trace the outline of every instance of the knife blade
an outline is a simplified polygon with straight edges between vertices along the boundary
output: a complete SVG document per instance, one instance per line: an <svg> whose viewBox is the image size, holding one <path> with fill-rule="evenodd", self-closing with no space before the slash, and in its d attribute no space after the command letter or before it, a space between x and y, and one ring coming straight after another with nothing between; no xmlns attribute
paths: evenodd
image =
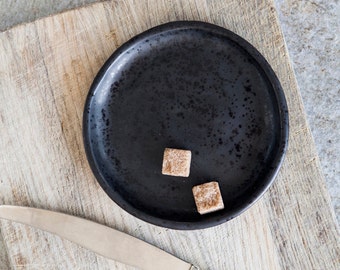
<svg viewBox="0 0 340 270"><path fill-rule="evenodd" d="M192 270L199 268L178 258L156 247L130 235L92 221L69 215L52 211L28 207L4 205L0 205L0 218L28 225L54 234L66 239L107 258L145 270L157 270L161 269L168 270Z"/></svg>

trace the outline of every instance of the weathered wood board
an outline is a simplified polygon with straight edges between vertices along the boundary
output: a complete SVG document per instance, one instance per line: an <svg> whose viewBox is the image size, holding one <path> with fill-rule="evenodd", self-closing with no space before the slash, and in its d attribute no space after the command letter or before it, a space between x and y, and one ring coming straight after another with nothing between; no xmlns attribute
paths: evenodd
<svg viewBox="0 0 340 270"><path fill-rule="evenodd" d="M271 0L228 0L146 1L118 0L101 3L70 11L13 28L0 34L0 172L0 203L36 207L59 211L87 218L120 230L147 241L183 259L197 264L203 269L340 269L339 235L310 131L307 124L300 96L283 37L278 22L274 4ZM153 226L131 216L111 201L97 183L87 163L82 142L82 114L85 99L92 80L104 62L118 46L133 36L153 26L173 20L201 20L217 24L235 32L253 44L267 59L277 74L284 88L290 112L290 135L289 148L282 168L274 185L252 208L230 222L209 229L192 231L177 231ZM33 228L7 221L0 221L0 269L133 269L122 264L103 258L68 241Z"/></svg>

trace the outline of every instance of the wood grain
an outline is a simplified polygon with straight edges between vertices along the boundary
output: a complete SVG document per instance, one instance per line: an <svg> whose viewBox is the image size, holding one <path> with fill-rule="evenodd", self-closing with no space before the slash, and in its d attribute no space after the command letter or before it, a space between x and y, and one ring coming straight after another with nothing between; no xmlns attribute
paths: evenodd
<svg viewBox="0 0 340 270"><path fill-rule="evenodd" d="M278 24L275 8L271 0L254 1L238 0L138 1L122 0L100 3L67 12L14 28L0 34L0 133L0 148L4 150L0 156L0 183L1 203L36 207L59 211L87 218L120 230L147 241L183 259L197 264L204 269L340 269L339 235L311 135L306 120L300 96L281 31ZM117 47L133 36L153 26L173 20L201 20L217 24L235 32L249 41L264 55L277 74L284 88L290 112L290 141L286 158L275 183L260 201L242 215L227 223L209 229L193 231L176 231L150 225L129 215L110 200L96 182L86 160L82 142L81 130L84 101L93 78L105 61ZM132 268L103 258L74 244L45 232L11 222L1 221L0 227L6 252L0 252L2 259L0 265L1 269L128 269Z"/></svg>

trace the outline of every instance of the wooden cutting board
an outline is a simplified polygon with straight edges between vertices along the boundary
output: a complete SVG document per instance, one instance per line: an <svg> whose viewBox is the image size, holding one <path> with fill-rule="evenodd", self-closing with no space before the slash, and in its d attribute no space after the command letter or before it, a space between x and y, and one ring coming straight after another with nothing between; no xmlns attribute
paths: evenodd
<svg viewBox="0 0 340 270"><path fill-rule="evenodd" d="M142 1L124 0L100 3L74 10L16 27L0 34L0 150L0 185L1 203L36 207L59 211L87 218L120 230L147 241L183 259L198 265L203 269L340 269L339 235L310 131L307 124L298 88L272 0L230 0ZM290 113L290 135L289 148L282 168L274 185L252 208L230 222L209 229L192 231L177 231L154 226L133 217L113 203L99 186L91 172L85 156L82 140L82 116L84 101L93 78L105 61L117 47L135 35L151 27L173 20L200 20L210 22L232 30L253 44L267 59L277 74L285 91ZM7 221L0 221L0 269L133 269L122 264L103 258L68 241L42 231Z"/></svg>

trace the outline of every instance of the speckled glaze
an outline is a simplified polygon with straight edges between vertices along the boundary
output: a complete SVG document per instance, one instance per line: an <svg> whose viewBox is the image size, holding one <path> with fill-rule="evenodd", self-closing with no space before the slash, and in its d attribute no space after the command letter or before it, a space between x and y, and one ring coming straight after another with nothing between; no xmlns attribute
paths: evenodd
<svg viewBox="0 0 340 270"><path fill-rule="evenodd" d="M198 229L220 224L238 215L257 200L273 181L282 161L288 140L288 115L286 103L279 81L268 64L255 48L238 36L223 28L208 23L192 22L173 22L153 28L133 38L118 49L105 64L93 82L85 106L83 132L86 152L92 169L100 184L109 196L124 209L137 217L154 224L175 229ZM210 181L218 181L226 209L205 215L197 213L191 187ZM166 147L192 150L191 172L188 178L161 175L163 151Z"/></svg>

